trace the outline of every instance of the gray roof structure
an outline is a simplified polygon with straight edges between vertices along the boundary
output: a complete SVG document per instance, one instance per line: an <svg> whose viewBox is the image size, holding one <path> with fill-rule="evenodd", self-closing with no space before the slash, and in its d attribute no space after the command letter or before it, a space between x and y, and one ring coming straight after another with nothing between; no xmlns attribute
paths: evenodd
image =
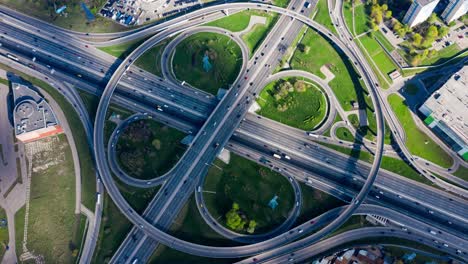
<svg viewBox="0 0 468 264"><path fill-rule="evenodd" d="M427 99L423 106L431 111L431 116L436 120L442 121L457 135L468 145L468 66L464 66L460 71L450 77L448 81L431 96Z"/></svg>
<svg viewBox="0 0 468 264"><path fill-rule="evenodd" d="M19 135L52 126L58 125L58 121L54 113L48 103L35 91L23 84L17 83L12 83L13 96L15 105L13 114L15 129L15 135Z"/></svg>

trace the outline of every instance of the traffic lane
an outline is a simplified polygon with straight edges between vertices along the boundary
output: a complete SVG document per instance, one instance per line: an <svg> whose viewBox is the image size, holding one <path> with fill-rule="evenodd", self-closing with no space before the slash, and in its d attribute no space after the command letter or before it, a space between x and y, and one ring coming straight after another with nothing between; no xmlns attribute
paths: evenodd
<svg viewBox="0 0 468 264"><path fill-rule="evenodd" d="M283 135L276 129L263 127L254 126L252 122L248 121L244 121L240 128L238 133L245 129L250 137L256 139L251 141L261 142L270 146L269 151L284 152L294 155L300 154L307 162L317 163L321 163L321 169L327 168L336 170L340 173L350 176L352 174L365 178L368 172L368 168L365 163L361 162L339 153L335 155L330 155L330 151L322 147L304 147L304 144L314 145L314 143L304 143L304 140L294 138L294 131ZM425 189L418 188L416 189L412 188L415 184L420 185L416 182L410 185L400 184L394 181L392 182L386 181L383 186L388 188L393 187L392 190L398 190L401 192L412 190L408 192L416 195L413 197L420 197L428 200L421 200L421 203L427 203L426 207L437 205L445 211L456 213L460 216L466 215L468 211L462 200L457 200L461 203L454 204L450 199L436 199L437 197L433 196L432 188L430 189L423 185L420 186ZM378 178L376 183L379 183L381 177ZM406 179L402 178L401 181L409 181ZM406 193L400 193L403 195Z"/></svg>

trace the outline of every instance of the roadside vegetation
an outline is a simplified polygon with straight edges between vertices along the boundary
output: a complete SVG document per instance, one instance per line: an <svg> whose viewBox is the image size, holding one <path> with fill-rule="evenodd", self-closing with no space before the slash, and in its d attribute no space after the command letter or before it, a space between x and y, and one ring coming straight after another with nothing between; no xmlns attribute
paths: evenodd
<svg viewBox="0 0 468 264"><path fill-rule="evenodd" d="M6 219L7 219L6 213L4 209L0 207L0 254L0 259L3 259L3 257L6 251L7 245L8 247L9 239L8 226L9 224Z"/></svg>
<svg viewBox="0 0 468 264"><path fill-rule="evenodd" d="M432 182L431 182L422 176L404 161L399 159L386 156L382 156L381 168L395 173L405 177L409 179L417 181L432 186ZM340 152L353 158L369 163L373 163L373 155L367 151L356 149L347 148L331 144L323 143L318 142L318 143L336 151Z"/></svg>
<svg viewBox="0 0 468 264"><path fill-rule="evenodd" d="M203 190L207 208L213 216L217 219L224 225L242 233L261 233L266 232L274 228L280 224L287 218L290 211L293 207L294 199L294 192L288 180L280 174L237 155L231 153L230 162L226 164L219 160L216 160L206 176ZM270 200L277 196L278 205L274 210L268 206ZM254 229L249 231L250 220L256 223Z"/></svg>
<svg viewBox="0 0 468 264"><path fill-rule="evenodd" d="M301 224L328 211L337 207L345 205L346 203L339 199L331 195L309 186L304 183L300 183L302 195L302 202L301 213L296 222L296 224Z"/></svg>
<svg viewBox="0 0 468 264"><path fill-rule="evenodd" d="M355 140L354 136L353 135L349 129L345 127L338 127L335 132L337 138L339 138L339 139L351 142L354 142Z"/></svg>
<svg viewBox="0 0 468 264"><path fill-rule="evenodd" d="M80 246L79 241L76 241L72 238L81 239L81 236L75 236L75 229L80 229L80 215L75 215L75 177L73 160L70 147L64 134L58 136L45 139L36 142L37 152L33 154L31 178L31 184L30 203L28 227L27 248L37 256L42 258L47 262L71 263L76 260ZM23 233L17 233L17 249L20 255L22 252ZM47 145L53 145L53 148L48 148Z"/></svg>
<svg viewBox="0 0 468 264"><path fill-rule="evenodd" d="M393 94L387 98L390 104L405 131L406 139L406 145L411 153L435 163L443 167L447 168L451 166L453 162L452 158L436 143L426 134L419 129L414 121L410 111L402 98L397 95Z"/></svg>
<svg viewBox="0 0 468 264"><path fill-rule="evenodd" d="M197 208L195 198L192 196L180 212L174 222L170 229L171 234L181 239L195 243L213 246L237 246L238 244L223 237L211 229L202 218ZM218 259L208 258L191 255L178 251L172 249L165 246L160 246L153 254L147 263L156 264L176 263L181 264L202 263L211 264L222 264L233 263L239 261L235 259Z"/></svg>
<svg viewBox="0 0 468 264"><path fill-rule="evenodd" d="M162 60L162 54L165 47L171 40L172 39L167 39L156 45L147 51L135 61L135 66L137 66L144 70L145 70L158 76L162 76L161 62Z"/></svg>
<svg viewBox="0 0 468 264"><path fill-rule="evenodd" d="M315 17L313 19L317 22L323 25L331 31L331 32L336 33L336 30L329 15L328 2L327 0L318 0L316 7L316 9L312 14L316 13Z"/></svg>
<svg viewBox="0 0 468 264"><path fill-rule="evenodd" d="M176 77L181 81L185 81L193 86L197 88L215 95L219 88L229 89L229 85L233 83L239 73L242 63L242 55L240 47L236 43L226 36L214 33L203 32L192 35L181 42L176 49L173 61L173 69ZM210 69L204 69L204 65L203 60L205 56L211 65Z"/></svg>
<svg viewBox="0 0 468 264"><path fill-rule="evenodd" d="M459 168L452 174L466 181L468 181L468 169L467 167L459 166Z"/></svg>
<svg viewBox="0 0 468 264"><path fill-rule="evenodd" d="M114 32L127 30L127 28L119 24L114 22L110 18L105 18L97 14L100 8L104 5L107 0L87 0L86 2L87 6L95 16L95 20L91 22L87 21L86 16L80 5L81 0L60 0L56 1L34 0L0 0L1 4L21 12L66 29L83 32ZM60 15L56 14L55 9L64 5L68 6L65 11L66 15Z"/></svg>
<svg viewBox="0 0 468 264"><path fill-rule="evenodd" d="M298 44L291 61L291 68L310 72L324 79L325 75L319 70L323 65L330 70L336 77L328 84L333 90L344 110L348 111L352 109L352 102L363 100L366 92L359 81L358 76L350 62L344 55L337 52L330 43L316 32L312 30L308 29L305 35Z"/></svg>
<svg viewBox="0 0 468 264"><path fill-rule="evenodd" d="M305 130L312 130L323 121L326 115L327 102L323 93L316 83L306 79L291 77L290 78L278 80L267 85L261 92L257 101L261 109L257 111L258 114L290 126Z"/></svg>
<svg viewBox="0 0 468 264"><path fill-rule="evenodd" d="M108 263L111 258L125 238L130 230L132 226L131 222L121 213L108 194L106 193L103 197L103 212L101 225L95 251L91 263ZM142 189L129 186L122 183L114 176L114 179L122 195L137 213L142 214L148 204L156 194L160 187L159 186L155 187Z"/></svg>
<svg viewBox="0 0 468 264"><path fill-rule="evenodd" d="M265 24L255 24L250 31L246 32L242 34L242 38L246 43L249 48L250 56L251 58L254 53L273 27L278 19L278 13L262 13L266 18Z"/></svg>
<svg viewBox="0 0 468 264"><path fill-rule="evenodd" d="M130 123L124 130L119 137L116 147L117 160L122 169L132 176L139 179L152 179L164 174L173 167L186 150L186 146L181 144L181 140L185 137L184 133L164 125L153 120L140 120Z"/></svg>
<svg viewBox="0 0 468 264"><path fill-rule="evenodd" d="M273 12L264 12L257 10L246 10L244 11L238 12L226 17L207 23L206 26L211 26L223 28L233 32L240 32L246 30L253 16L262 17L266 18L265 24L255 24L248 32L243 32L241 36L244 41L249 48L251 57L255 51L271 29L274 25L278 18L278 14ZM287 1L281 0L283 2L287 5Z"/></svg>

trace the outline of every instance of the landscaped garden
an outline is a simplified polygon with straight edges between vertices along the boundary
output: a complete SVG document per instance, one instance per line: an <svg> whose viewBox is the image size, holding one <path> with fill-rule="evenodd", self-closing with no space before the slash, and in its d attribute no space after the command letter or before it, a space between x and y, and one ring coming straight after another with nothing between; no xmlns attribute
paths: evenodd
<svg viewBox="0 0 468 264"><path fill-rule="evenodd" d="M305 130L312 130L323 121L326 115L327 107L326 99L322 91L318 85L307 79L290 77L291 78L277 80L267 85L260 94L257 102L261 108L257 113L268 118L272 119L290 126Z"/></svg>
<svg viewBox="0 0 468 264"><path fill-rule="evenodd" d="M206 177L203 189L205 201L210 213L224 225L229 226L238 232L244 233L262 233L270 230L276 227L283 222L287 218L290 211L294 205L294 193L290 184L287 179L276 172L231 153L230 162L226 164L219 160L215 161L208 173ZM278 205L275 209L269 208L269 201L277 196ZM254 230L251 229L251 221L255 222Z"/></svg>
<svg viewBox="0 0 468 264"><path fill-rule="evenodd" d="M117 159L122 169L132 176L141 179L151 179L162 175L172 168L185 151L186 147L180 143L186 134L152 120L139 120L128 125L119 137L116 147Z"/></svg>
<svg viewBox="0 0 468 264"><path fill-rule="evenodd" d="M173 64L173 68L175 75L180 81L184 81L197 88L216 95L219 88L228 89L235 80L240 70L242 63L242 56L240 47L230 38L226 36L214 33L203 32L195 34L183 40L177 47L174 55Z"/></svg>

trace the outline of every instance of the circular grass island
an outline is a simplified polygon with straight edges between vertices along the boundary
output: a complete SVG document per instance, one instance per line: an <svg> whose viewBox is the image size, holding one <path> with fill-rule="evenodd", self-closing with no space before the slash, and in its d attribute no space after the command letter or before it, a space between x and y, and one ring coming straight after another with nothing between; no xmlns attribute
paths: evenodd
<svg viewBox="0 0 468 264"><path fill-rule="evenodd" d="M274 229L283 223L287 218L294 205L294 191L290 182L283 176L278 173L249 160L231 153L229 165L217 159L206 176L203 191L203 195L207 208L214 218L226 227L239 233L256 234L265 233ZM274 210L269 206L269 201L276 196L278 204ZM229 224L229 218L236 218L240 220L240 224L236 223L235 226ZM251 229L251 221L255 221L255 227Z"/></svg>
<svg viewBox="0 0 468 264"><path fill-rule="evenodd" d="M238 75L242 65L242 54L241 49L234 40L228 37L220 34L208 32L200 32L192 35L183 40L176 48L172 63L173 71L177 80L184 81L197 88L212 94L216 95L219 88L228 89L230 84L234 82Z"/></svg>
<svg viewBox="0 0 468 264"><path fill-rule="evenodd" d="M310 80L303 78L289 77L291 78L280 79L269 83L261 92L257 101L260 109L256 111L258 114L289 126L309 131L314 129L322 123L326 117L327 113L327 101L325 95L317 84Z"/></svg>
<svg viewBox="0 0 468 264"><path fill-rule="evenodd" d="M122 132L118 139L116 150L117 161L122 170L134 178L146 180L155 178L162 175L171 169L177 162L186 150L186 146L180 143L186 134L150 119L143 119L129 124Z"/></svg>

